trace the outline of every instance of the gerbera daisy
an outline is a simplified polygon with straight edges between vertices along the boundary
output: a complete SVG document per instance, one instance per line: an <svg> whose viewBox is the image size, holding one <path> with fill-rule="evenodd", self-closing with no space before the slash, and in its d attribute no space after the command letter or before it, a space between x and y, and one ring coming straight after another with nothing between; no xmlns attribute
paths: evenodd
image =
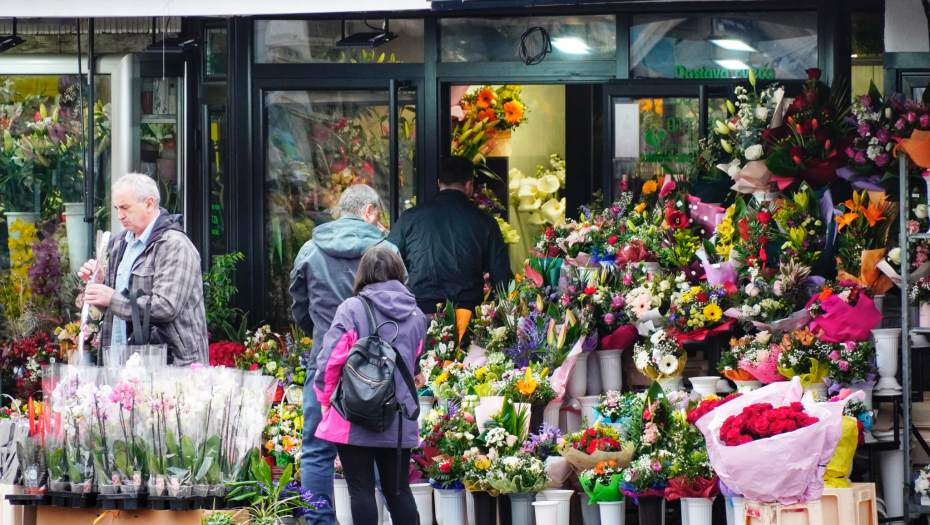
<svg viewBox="0 0 930 525"><path fill-rule="evenodd" d="M484 109L490 108L496 96L494 90L487 88L483 88L485 89L480 90L476 98L476 104L479 108Z"/></svg>
<svg viewBox="0 0 930 525"><path fill-rule="evenodd" d="M674 356L670 355L666 355L659 361L658 366L660 372L665 375L672 375L677 371L679 362L678 358Z"/></svg>
<svg viewBox="0 0 930 525"><path fill-rule="evenodd" d="M517 125L522 121L524 112L522 104L517 101L513 100L504 104L503 108L505 115L505 120L512 125Z"/></svg>
<svg viewBox="0 0 930 525"><path fill-rule="evenodd" d="M722 312L721 308L717 305L712 303L713 304L709 304L703 308L703 313L707 319L713 322L719 321L722 316Z"/></svg>
<svg viewBox="0 0 930 525"><path fill-rule="evenodd" d="M482 110L478 112L478 119L481 120L487 119L488 123L492 123L498 120L496 113L493 108L488 108Z"/></svg>
<svg viewBox="0 0 930 525"><path fill-rule="evenodd" d="M637 318L642 318L647 312L651 310L652 304L651 297L647 294L644 293L639 295L632 301L630 306Z"/></svg>

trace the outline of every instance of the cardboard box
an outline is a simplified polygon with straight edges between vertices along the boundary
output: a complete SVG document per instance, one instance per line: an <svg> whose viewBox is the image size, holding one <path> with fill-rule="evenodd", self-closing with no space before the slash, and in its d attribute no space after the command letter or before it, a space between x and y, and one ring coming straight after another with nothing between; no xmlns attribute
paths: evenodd
<svg viewBox="0 0 930 525"><path fill-rule="evenodd" d="M202 516L208 516L214 511L202 510L177 512L173 511L156 511L144 509L140 510L106 511L98 508L92 509L77 509L47 506L48 507L33 507L37 512L37 518L33 525L94 525L96 519L101 518L95 525L200 525ZM244 511L237 516L237 521L244 523L247 517Z"/></svg>

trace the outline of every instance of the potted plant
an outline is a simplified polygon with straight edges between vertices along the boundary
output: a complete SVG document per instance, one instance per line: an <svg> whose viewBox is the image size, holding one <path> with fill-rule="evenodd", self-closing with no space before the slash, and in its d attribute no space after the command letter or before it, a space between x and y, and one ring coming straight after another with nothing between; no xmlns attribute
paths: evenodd
<svg viewBox="0 0 930 525"><path fill-rule="evenodd" d="M278 481L272 481L271 468L264 462L253 462L250 470L255 479L227 484L232 489L226 499L249 503L248 511L251 523L258 525L284 525L297 522L296 520L325 504L322 499L313 500L310 493L293 480L293 465L288 465Z"/></svg>

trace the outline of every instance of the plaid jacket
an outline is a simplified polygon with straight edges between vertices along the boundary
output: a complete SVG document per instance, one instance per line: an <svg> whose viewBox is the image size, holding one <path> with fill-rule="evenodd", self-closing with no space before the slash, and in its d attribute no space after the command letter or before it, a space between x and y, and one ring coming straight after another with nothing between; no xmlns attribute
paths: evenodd
<svg viewBox="0 0 930 525"><path fill-rule="evenodd" d="M142 290L139 299L140 308L151 302L150 324L158 326L169 340L169 352L175 366L184 366L194 363L208 364L208 333L205 315L200 255L181 227L181 215L168 215L166 210L162 209L143 252L134 262L129 283L129 290ZM131 303L118 289L106 310L100 334L101 349L109 346L112 340L113 320L114 314L127 321L127 336L133 332ZM112 287L116 280L117 269L126 247L124 231L112 240L108 249L105 284Z"/></svg>

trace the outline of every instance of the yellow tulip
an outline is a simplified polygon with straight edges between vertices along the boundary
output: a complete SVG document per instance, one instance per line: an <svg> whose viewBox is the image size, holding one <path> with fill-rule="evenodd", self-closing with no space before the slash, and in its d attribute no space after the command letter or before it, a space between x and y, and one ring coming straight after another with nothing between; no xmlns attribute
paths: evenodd
<svg viewBox="0 0 930 525"><path fill-rule="evenodd" d="M559 180L556 176L552 175L546 175L538 179L537 187L539 191L543 193L550 194L554 193L560 189L561 185Z"/></svg>
<svg viewBox="0 0 930 525"><path fill-rule="evenodd" d="M541 208L542 215L547 221L553 225L560 225L565 223L565 217L566 199L564 198L558 201L553 198L546 202Z"/></svg>
<svg viewBox="0 0 930 525"><path fill-rule="evenodd" d="M754 73L752 69L750 67L749 72L749 81L751 85L751 86L755 87L756 85L756 78Z"/></svg>
<svg viewBox="0 0 930 525"><path fill-rule="evenodd" d="M730 114L735 114L736 112L735 108L732 102L728 100L727 99L726 104L727 108Z"/></svg>

